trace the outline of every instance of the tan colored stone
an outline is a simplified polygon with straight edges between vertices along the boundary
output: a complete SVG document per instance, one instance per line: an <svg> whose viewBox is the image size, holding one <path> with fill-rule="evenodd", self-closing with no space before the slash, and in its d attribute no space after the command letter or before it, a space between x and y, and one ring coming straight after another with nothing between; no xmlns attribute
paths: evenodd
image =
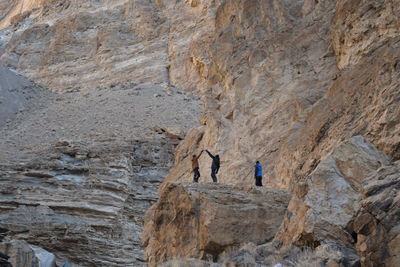
<svg viewBox="0 0 400 267"><path fill-rule="evenodd" d="M388 158L380 152L361 136L356 136L338 146L332 153L322 160L311 174L307 181L307 185L308 189L306 194L302 191L297 190L296 192L302 192L292 198L288 208L288 213L280 230L276 237L283 245L297 244L298 245L317 246L326 240L336 240L348 246L354 242L347 228L352 221L360 206L361 191L362 185L368 174L382 166L390 164ZM366 219L362 223L369 223Z"/></svg>
<svg viewBox="0 0 400 267"><path fill-rule="evenodd" d="M188 258L192 257L202 259L214 258L216 260L223 251L251 241L257 243L265 243L272 239L282 221L290 195L285 191L262 188L243 188L211 183L199 184L165 183L159 191L160 199L147 213L145 219L146 227L142 237L146 258L151 266L175 257Z"/></svg>
<svg viewBox="0 0 400 267"><path fill-rule="evenodd" d="M400 33L399 21L400 9L397 1L375 1L339 0L336 9L336 13L333 24L332 37L332 43L337 57L338 67L342 69L350 65L356 64L363 56L367 55L382 46L384 46L388 39L398 37Z"/></svg>
<svg viewBox="0 0 400 267"><path fill-rule="evenodd" d="M61 158L49 159L50 165L72 160L91 161L88 167L80 162L68 167L65 181L54 181L60 174L52 175L49 171L61 171L41 161L35 168L23 165L29 157L35 157L42 144L53 144L58 140L85 140L99 139L113 147L114 141L154 135L140 126L150 121L159 126L166 120L163 115L173 112L164 125L185 124L178 126L185 130L197 119L197 105L189 109L184 96L169 92L170 101L158 96L166 89L195 91L204 102L206 123L190 131L175 153L175 164L166 181L188 181L192 179L189 157L205 148L221 155L220 182L228 184L253 184L253 162L259 159L264 166L264 180L267 185L293 190L294 195L281 230L286 232L287 242L314 247L330 237L353 249L356 236L362 264L383 263L394 266L399 260L396 217L398 200L396 176L386 168L365 185L366 174L380 167L385 160L376 160L376 152L357 143L349 143L341 150L335 148L343 141L360 134L393 159L400 160L399 95L400 68L399 7L397 0L280 1L264 0L208 0L168 1L164 0L56 1L42 7L43 1L2 0L0 4L0 18L3 22L9 19L19 23L1 31L0 62L24 74L43 86L62 92L54 103L48 98L38 104L42 106L21 122L18 117L8 125L12 130L1 131L1 169L2 185L0 190L7 200L0 207L7 211L27 203L34 206L43 200L42 190L62 187L66 195L51 195L61 202L81 191L72 184L71 178L85 176L84 196L95 200L88 209L98 213L97 204L101 203L101 211L110 209L104 202L103 189L112 187L112 195L121 195L129 174L122 175L120 162L104 163L102 154L97 158L80 157L73 148ZM210 158L202 156L200 160L201 182L209 180ZM163 157L151 160L138 157L136 169L148 168L163 161ZM152 169L147 169L134 178L150 176L149 181L137 187L151 187L156 178ZM21 166L2 164L15 159L24 150ZM94 225L92 233L101 232L105 237L116 233L110 230L98 231L102 226ZM29 181L33 184L22 189L9 181ZM105 244L125 255L119 248L124 241ZM137 153L149 155L156 151L138 148ZM67 206L82 217L83 203L80 210ZM97 264L111 264L93 256ZM122 264L131 263L130 259L123 258ZM81 236L82 229L71 233ZM295 228L295 220L299 219L299 229ZM37 166L49 166L44 171Z"/></svg>
<svg viewBox="0 0 400 267"><path fill-rule="evenodd" d="M42 7L47 4L55 0L14 0L12 1L2 1L1 5L5 5L0 7L0 11L4 11L0 15L0 30L8 26L18 22L26 17L30 15L30 13L33 9Z"/></svg>
<svg viewBox="0 0 400 267"><path fill-rule="evenodd" d="M218 179L224 183L252 183L251 169L256 159L260 159L265 168L265 179L271 186L292 189L297 182L310 174L318 163L342 141L359 134L366 136L375 146L394 159L399 159L399 131L396 121L400 111L394 99L398 99L399 75L398 69L399 45L398 29L399 21L394 1L385 2L368 1L337 1L301 1L279 2L267 1L224 1L219 5L209 4L210 8L200 13L191 9L193 16L179 16L176 21L182 30L182 35L170 33L171 80L174 84L187 88L197 88L204 101L207 117L207 123L202 141L186 141L197 147L212 149L221 155L222 165ZM173 178L188 181L191 174L185 175L187 161L175 165L174 173L181 173ZM341 50L351 54L351 62L342 69L344 55ZM201 173L209 173L209 162L201 164ZM196 34L189 33L191 28L198 20ZM344 36L344 45L340 44L338 36ZM199 41L195 36L210 36ZM186 46L187 35L192 42ZM350 20L353 28L347 25Z"/></svg>

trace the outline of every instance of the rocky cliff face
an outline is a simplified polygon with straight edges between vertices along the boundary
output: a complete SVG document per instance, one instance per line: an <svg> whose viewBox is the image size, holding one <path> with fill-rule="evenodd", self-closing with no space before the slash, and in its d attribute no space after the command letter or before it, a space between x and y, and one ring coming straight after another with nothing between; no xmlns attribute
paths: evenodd
<svg viewBox="0 0 400 267"><path fill-rule="evenodd" d="M5 235L0 246L1 263L9 262L14 266L34 266L41 259L35 248L43 249L54 258L58 265L68 262L80 266L145 266L140 240L144 213L157 198L157 187L172 166L175 147L188 129L195 124L201 112L197 96L170 85L167 64L167 28L157 4L146 1L41 1L0 1L2 23L13 17L11 26L0 31L0 63L12 69L0 66L0 111L0 151L0 223L1 233ZM14 15L16 9L22 12Z"/></svg>
<svg viewBox="0 0 400 267"><path fill-rule="evenodd" d="M213 29L201 44L195 43L187 52L193 62L192 67L197 66L199 77L203 83L198 83L203 91L206 111L205 126L196 128L177 152L176 166L167 179L188 181L187 168L190 154L200 148L208 148L222 156L222 166L220 180L225 183L252 183L251 171L255 160L259 159L267 168L265 175L270 185L283 188L290 188L294 181L300 180L310 174L321 159L342 141L352 136L360 134L365 136L382 151L394 159L399 159L398 99L399 73L398 68L399 52L399 10L397 1L225 1L219 2L207 1L208 5L196 7L208 9L201 14L212 14L214 23L210 23L209 29ZM204 158L201 164L203 172L208 175L209 160Z"/></svg>
<svg viewBox="0 0 400 267"><path fill-rule="evenodd" d="M39 246L55 254L59 263L66 261L84 266L136 266L143 265L144 260L140 242L140 235L143 226L142 221L143 214L157 198L157 187L172 165L172 153L175 147L172 143L148 142L141 141L116 147L105 144L98 144L88 147L77 144L60 143L57 147L40 156L35 160L15 166L1 166L0 213L0 228L7 230L7 235L3 242L5 247L16 240L24 240L31 245Z"/></svg>
<svg viewBox="0 0 400 267"><path fill-rule="evenodd" d="M69 89L107 87L132 81L132 77L137 77L136 83L148 82L154 84L161 84L168 88L168 72L165 60L167 56L167 45L165 19L160 17L157 4L146 1L139 1L120 0L116 1L46 1L52 3L34 11L18 27L5 30L4 38L10 39L4 47L4 52L0 60L6 65L24 73L42 85L53 89Z"/></svg>
<svg viewBox="0 0 400 267"><path fill-rule="evenodd" d="M148 257L153 263L175 256L203 258L204 248L217 248L220 264L225 264L221 251L232 246L211 238L199 243L196 232L174 220L170 226L160 219L174 217L169 209L164 214L160 208L180 200L176 192L183 192L187 198L182 216L195 225L201 225L193 215L202 213L191 209L191 201L198 200L207 207L221 202L211 197L195 198L211 188L201 186L197 189L183 183L191 181L190 160L192 154L206 148L221 156L220 183L239 186L238 196L243 195L243 184L252 184L253 163L259 159L265 168L264 179L267 186L288 190L293 195L279 231L272 229L268 236L274 236L273 243L259 244L254 238L233 241L235 248L248 241L257 242L227 255L227 260L239 264L271 264L266 255L274 255L278 247L297 246L316 249L316 263L349 266L395 265L398 258L397 241L397 204L396 160L400 159L399 119L400 43L400 6L398 1L348 0L222 0L156 1L132 0L104 1L0 1L0 23L13 24L0 32L0 63L25 75L39 85L56 91L42 95L30 111L11 115L11 121L2 128L2 181L12 187L3 197L12 196L4 217L11 222L1 228L9 229L8 242L23 239L50 250L51 237L37 238L35 225L23 224L28 234L18 232L17 215L30 210L44 214L42 220L47 221L59 212L65 222L78 218L95 230L82 234L88 245L82 245L89 255L78 255L74 249L66 251L62 244L68 240L62 238L55 252L58 257L85 264L140 264L140 253L137 239L141 215L135 214L136 208L125 212L121 206L135 207L135 203L126 204L138 184L132 185L131 158L123 150L110 157L100 154L104 161L93 167L93 178L81 164L95 160L88 156L90 151L75 154L67 163L41 156L40 167L18 168L19 164L29 164L45 151L51 155L57 141L69 140L100 148L107 142L111 152L136 139L163 141L159 134L180 139L179 128L186 133L200 114L197 99L190 93L194 92L203 100L205 112L198 125L189 131L175 153L175 164L165 180L176 183L176 191L161 190L161 200L151 209L149 233L156 233L154 240L145 235ZM87 186L76 186L68 180L61 183L57 177L75 175L74 170L86 170L77 174L85 182L88 176L100 185L114 172L115 158L125 162L112 182L117 199L110 208L104 201L109 191L90 191ZM42 206L41 189L48 193L57 179L63 189L50 192L77 205L79 212L46 200ZM112 237L111 245L116 256L102 256L90 244L98 244L103 248L112 224L129 226ZM165 229L183 230L179 234L192 236L189 253L183 241L165 234ZM209 180L210 159L203 155L200 161L201 182ZM64 194L64 187L87 197L77 204ZM25 188L20 195L10 182L13 177L21 177L18 187ZM95 216L103 216L101 227L92 221ZM178 244L175 250L166 246L167 239ZM66 164L66 174L60 173L60 163ZM67 230L79 236L85 230ZM232 197L222 193L223 200ZM31 199L30 207L23 198ZM224 211L229 207L216 205ZM165 174L162 166L158 175ZM333 252L324 256L324 250ZM146 166L146 160L138 165Z"/></svg>
<svg viewBox="0 0 400 267"><path fill-rule="evenodd" d="M212 184L208 186L197 185L164 184L159 193L161 199L146 213L145 226L143 238L147 258L151 265L173 266L174 262L183 266L190 263L190 258L205 260L198 262L199 266L209 266L211 261L216 262L215 266L224 266L231 264L242 266L247 264L272 266L279 262L289 266L397 266L399 257L398 234L398 162L392 162L361 136L356 136L342 143L321 161L304 182L298 183L289 203L281 201L290 195L276 189L259 190L254 189L247 191L243 188L237 188ZM311 250L315 253L306 257L297 251L296 247ZM207 257L207 253L211 253L212 257Z"/></svg>
<svg viewBox="0 0 400 267"><path fill-rule="evenodd" d="M274 245L309 247L317 250L327 245L333 253L328 257L320 260L319 264L335 264L343 266L378 266L382 264L396 267L397 252L395 222L395 201L398 191L388 166L399 159L399 75L399 1L265 1L202 1L194 8L200 13L192 19L181 14L180 25L192 25L199 21L201 26L208 23L208 27L199 27L204 39L196 40L193 33L191 45L180 53L173 54L179 64L172 63L170 70L174 83L184 86L196 86L205 104L206 114L202 119L202 125L191 130L175 154L175 166L168 175L167 181L190 181L190 156L205 148L221 155L222 163L219 179L222 183L237 184L253 184L253 164L258 159L266 166L267 185L292 190L293 197L280 230L275 237ZM362 193L369 188L367 176L386 180L392 195L384 197L382 193L369 199ZM200 159L202 181L208 181L210 161L207 156ZM197 70L195 83L189 85L178 77L180 73L192 73ZM376 174L384 170L392 178L384 178ZM253 260L258 264L264 264L256 252ZM378 249L378 242L391 243ZM186 57L187 65L182 65L182 57ZM368 141L360 137L351 138L362 134ZM383 217L386 223L378 224ZM190 257L189 252L182 257ZM236 262L244 264L239 258Z"/></svg>

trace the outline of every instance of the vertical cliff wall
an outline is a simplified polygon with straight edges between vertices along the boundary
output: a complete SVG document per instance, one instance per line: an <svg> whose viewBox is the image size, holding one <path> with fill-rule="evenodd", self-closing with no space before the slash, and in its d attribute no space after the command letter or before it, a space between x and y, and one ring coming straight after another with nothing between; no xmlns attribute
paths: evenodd
<svg viewBox="0 0 400 267"><path fill-rule="evenodd" d="M203 97L206 113L202 126L193 129L176 154L176 166L170 173L169 180L190 180L188 170L190 154L206 147L222 156L220 181L226 183L252 183L251 169L255 161L260 160L266 168L265 176L270 186L290 188L294 181L300 180L309 174L326 154L341 141L358 134L364 135L380 149L394 159L399 159L398 95L399 77L398 65L399 25L399 11L397 1L264 1L203 1L195 7L181 5L183 10L187 9L198 10L194 18L180 16L178 22L185 21L188 29L198 20L209 27L200 27L201 39L193 42L179 53L172 62L171 71L176 84L185 84L187 80L179 79L179 74L196 70L197 74L190 86L196 86ZM209 160L205 156L201 162L201 172L209 179ZM174 66L173 62L187 62Z"/></svg>

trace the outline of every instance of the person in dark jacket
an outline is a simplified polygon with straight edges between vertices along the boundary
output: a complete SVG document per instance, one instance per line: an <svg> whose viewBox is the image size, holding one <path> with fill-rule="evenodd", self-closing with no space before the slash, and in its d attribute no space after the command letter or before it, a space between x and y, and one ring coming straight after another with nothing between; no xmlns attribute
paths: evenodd
<svg viewBox="0 0 400 267"><path fill-rule="evenodd" d="M220 160L219 155L215 155L215 156L211 154L207 149L206 151L208 154L212 159L211 171L211 175L213 182L217 182L217 178L216 174L218 173L220 166Z"/></svg>
<svg viewBox="0 0 400 267"><path fill-rule="evenodd" d="M255 185L258 186L262 186L262 166L260 162L258 160L255 165Z"/></svg>
<svg viewBox="0 0 400 267"><path fill-rule="evenodd" d="M194 155L193 154L192 161L192 170L194 174L193 181L193 182L197 183L200 177L199 166L198 160L203 152L203 149L198 156Z"/></svg>

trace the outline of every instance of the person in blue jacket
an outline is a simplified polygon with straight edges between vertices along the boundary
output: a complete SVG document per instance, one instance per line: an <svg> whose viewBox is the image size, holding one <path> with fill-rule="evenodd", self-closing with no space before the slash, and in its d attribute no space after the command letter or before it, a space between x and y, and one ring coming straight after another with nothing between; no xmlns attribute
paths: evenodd
<svg viewBox="0 0 400 267"><path fill-rule="evenodd" d="M258 160L255 165L255 185L258 186L262 186L262 166L260 162Z"/></svg>

